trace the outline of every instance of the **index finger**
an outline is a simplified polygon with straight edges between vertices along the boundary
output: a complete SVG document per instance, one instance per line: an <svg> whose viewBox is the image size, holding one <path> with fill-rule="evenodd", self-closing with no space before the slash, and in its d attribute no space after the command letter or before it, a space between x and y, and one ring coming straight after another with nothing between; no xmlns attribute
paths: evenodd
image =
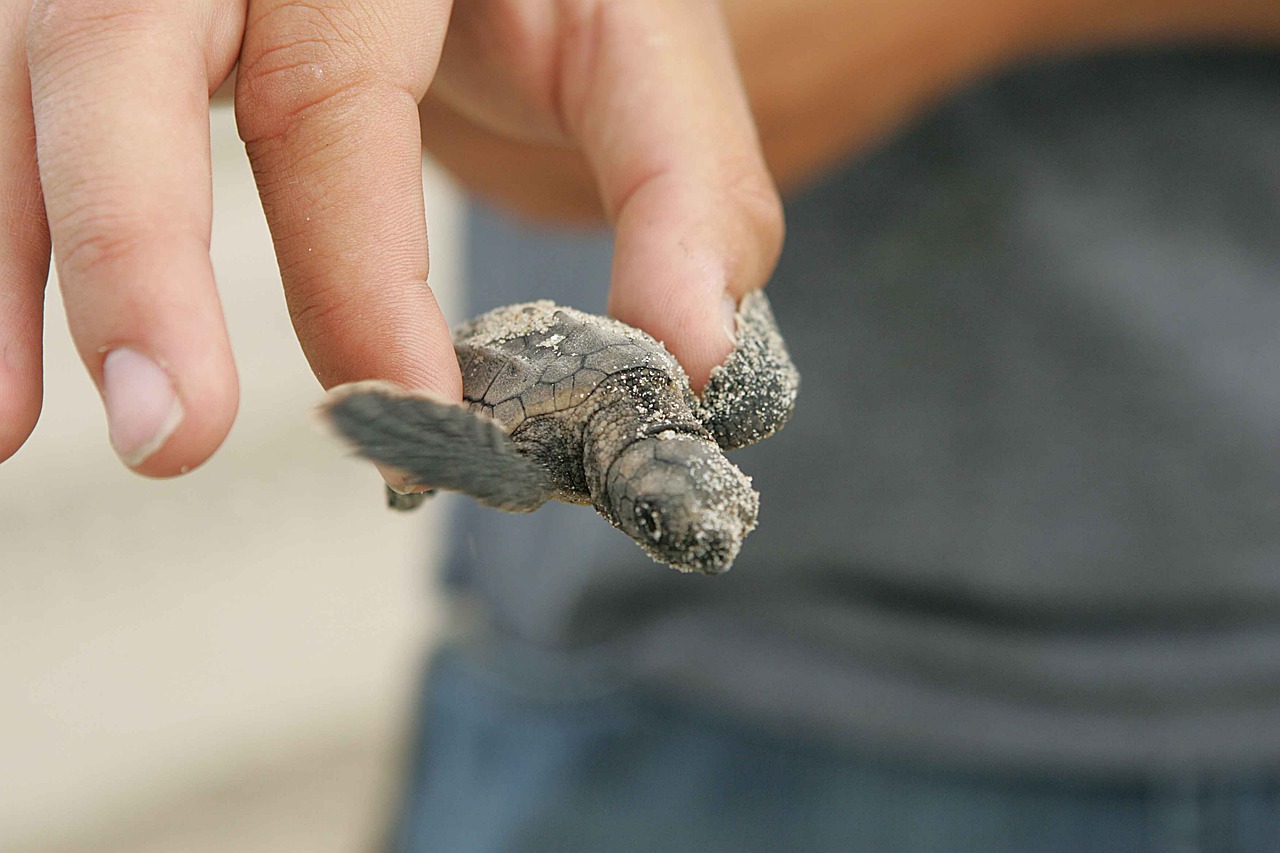
<svg viewBox="0 0 1280 853"><path fill-rule="evenodd" d="M566 38L560 100L567 128L580 142L599 182L605 208L617 231L609 312L663 340L688 371L696 389L703 386L711 369L722 362L733 346L732 308L744 293L762 287L776 264L783 236L782 206L765 162L717 3L712 0L648 0L642 4L582 0L569 6L580 10Z"/></svg>

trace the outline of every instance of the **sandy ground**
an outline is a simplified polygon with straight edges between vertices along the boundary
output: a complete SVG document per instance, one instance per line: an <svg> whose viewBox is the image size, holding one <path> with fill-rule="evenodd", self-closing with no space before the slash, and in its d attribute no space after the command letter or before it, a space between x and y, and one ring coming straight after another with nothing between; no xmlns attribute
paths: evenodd
<svg viewBox="0 0 1280 853"><path fill-rule="evenodd" d="M241 414L229 440L212 462L180 481L150 482L123 470L109 448L100 402L72 350L55 287L49 298L47 402L35 436L0 474L0 851L258 851L319 853L370 849L382 832L403 754L404 723L427 643L441 620L428 569L439 545L439 506L412 517L389 514L382 506L379 480L317 429L309 414L321 395L291 333L267 231L228 106L213 110L215 206L213 257L243 383ZM458 255L456 201L439 177L427 171L433 281L452 318Z"/></svg>

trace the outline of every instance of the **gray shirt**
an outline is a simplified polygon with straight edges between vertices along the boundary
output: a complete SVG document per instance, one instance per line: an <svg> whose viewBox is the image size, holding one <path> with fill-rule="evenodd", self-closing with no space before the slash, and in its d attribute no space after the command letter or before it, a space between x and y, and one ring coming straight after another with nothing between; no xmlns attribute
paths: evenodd
<svg viewBox="0 0 1280 853"><path fill-rule="evenodd" d="M482 604L494 637L757 720L872 751L960 763L1120 773L1280 762L1280 58L1271 54L1150 53L1039 65L983 84L950 100L893 139L788 201L788 241L769 293L803 378L796 417L780 435L734 456L762 494L761 519L730 575L712 579L679 575L654 563L588 509L558 505L513 517L461 502L448 579ZM473 309L545 296L588 310L603 310L611 250L606 235L543 231L477 208L470 224Z"/></svg>

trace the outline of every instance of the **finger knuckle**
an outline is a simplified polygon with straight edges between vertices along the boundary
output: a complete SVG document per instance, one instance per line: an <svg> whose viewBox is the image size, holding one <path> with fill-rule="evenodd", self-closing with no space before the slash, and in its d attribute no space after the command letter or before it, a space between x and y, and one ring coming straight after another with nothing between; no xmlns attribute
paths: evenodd
<svg viewBox="0 0 1280 853"><path fill-rule="evenodd" d="M513 56L526 56L534 54L547 43L547 24L549 19L553 19L544 3L527 0L484 0L484 2L462 4L453 14L451 34L455 28L465 28L474 40L476 47L495 61L511 61Z"/></svg>
<svg viewBox="0 0 1280 853"><path fill-rule="evenodd" d="M390 31L394 23L382 19L375 9L365 9L367 4L326 0L293 0L280 4L249 23L240 59L236 96L237 119L242 137L248 142L283 135L294 122L308 112L338 102L345 95L384 85L406 88L413 75L410 61L399 63L401 35Z"/></svg>
<svg viewBox="0 0 1280 853"><path fill-rule="evenodd" d="M116 269L141 255L145 249L145 242L139 230L117 225L105 228L76 229L59 249L59 268L63 276L79 278L94 277Z"/></svg>
<svg viewBox="0 0 1280 853"><path fill-rule="evenodd" d="M486 0L458 5L452 15L446 49L446 65L460 53L466 52L469 66L497 70L531 97L543 103L549 101L549 86L558 60L555 28L559 19L555 8L536 0Z"/></svg>
<svg viewBox="0 0 1280 853"><path fill-rule="evenodd" d="M785 234L785 219L783 206L774 183L767 174L753 169L749 174L737 178L729 184L729 201L737 211L746 230L748 238L755 247L759 257L765 265L772 267L780 255Z"/></svg>
<svg viewBox="0 0 1280 853"><path fill-rule="evenodd" d="M148 0L35 0L28 18L26 40L29 61L36 66L56 61L59 57L77 53L87 46L98 45L116 38L138 34L153 29L157 16L165 11Z"/></svg>
<svg viewBox="0 0 1280 853"><path fill-rule="evenodd" d="M132 198L129 188L117 181L86 181L79 196L49 220L60 275L90 278L117 278L131 273L134 267L145 264L160 250L195 248L208 252L208 239L160 206L144 202L130 203L123 201Z"/></svg>
<svg viewBox="0 0 1280 853"><path fill-rule="evenodd" d="M305 350L321 344L331 336L333 325L341 323L342 319L350 314L351 307L349 298L333 288L314 284L310 288L296 287L291 289L288 304L290 317L300 342Z"/></svg>

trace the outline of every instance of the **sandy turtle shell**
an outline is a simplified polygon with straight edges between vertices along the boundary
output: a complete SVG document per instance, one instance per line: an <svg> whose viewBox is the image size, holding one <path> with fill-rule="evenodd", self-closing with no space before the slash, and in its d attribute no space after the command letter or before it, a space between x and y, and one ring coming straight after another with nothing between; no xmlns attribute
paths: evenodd
<svg viewBox="0 0 1280 853"><path fill-rule="evenodd" d="M759 500L748 479L722 452L766 438L785 423L794 405L799 380L763 292L744 297L737 315L737 345L725 364L714 371L701 399L692 392L685 372L663 345L644 332L607 317L592 315L545 301L508 306L481 315L458 329L454 339L464 383L463 405L380 382L355 383L332 390L322 410L329 421L364 457L405 473L406 482L464 492L486 504L509 511L531 511L549 499L591 505L657 560L682 570L716 574L728 569L756 520ZM391 494L392 507L416 507L421 497Z"/></svg>

